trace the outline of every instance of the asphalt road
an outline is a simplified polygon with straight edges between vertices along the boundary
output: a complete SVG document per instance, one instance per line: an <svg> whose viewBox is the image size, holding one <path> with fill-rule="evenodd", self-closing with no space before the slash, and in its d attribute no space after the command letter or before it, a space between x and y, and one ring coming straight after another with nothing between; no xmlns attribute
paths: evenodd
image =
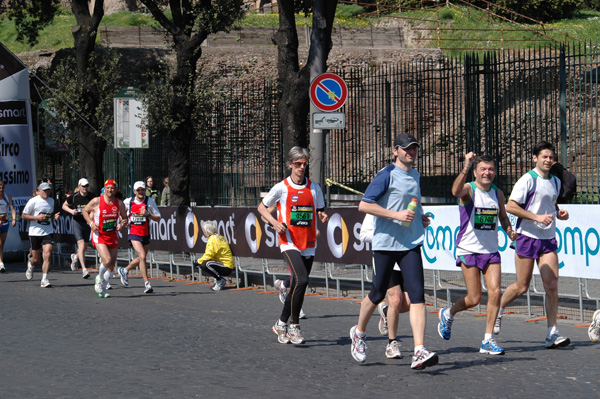
<svg viewBox="0 0 600 399"><path fill-rule="evenodd" d="M503 356L481 355L478 351L486 320L464 311L455 318L451 340L445 342L437 335L437 313L429 314L425 345L440 355L439 365L420 371L410 370L411 334L407 315L401 315L399 334L404 358L389 361L383 354L388 340L378 334L376 317L372 319L368 331L368 359L363 365L351 358L348 330L356 323L359 307L356 300L321 300L322 296L307 296L303 307L309 318L301 321L306 344L298 346L278 344L271 327L282 309L276 294L259 294L260 290L249 290L212 292L207 284L193 285L162 279L153 279L154 294L143 294L143 283L140 277L130 277L130 288L123 288L117 278L112 280L111 298L101 299L93 291L93 279L83 280L80 273L65 269L53 270L50 276L53 288L39 288L41 274L38 267L32 281L25 280L25 264L7 264L8 273L0 275L0 398L233 398L262 396L292 398L370 398L380 395L474 398L497 398L600 397L600 374L597 369L600 345L589 342L586 328L575 327L576 321L559 320L561 334L571 337L572 344L565 349L549 350L544 349L545 321L527 322L524 316L508 314L504 319L502 333L496 340L508 352Z"/></svg>

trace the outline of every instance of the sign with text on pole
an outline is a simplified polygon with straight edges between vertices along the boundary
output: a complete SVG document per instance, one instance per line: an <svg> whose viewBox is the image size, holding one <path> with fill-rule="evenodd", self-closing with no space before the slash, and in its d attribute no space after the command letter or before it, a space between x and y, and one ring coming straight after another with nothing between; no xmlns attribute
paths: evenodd
<svg viewBox="0 0 600 399"><path fill-rule="evenodd" d="M147 114L141 99L143 95L142 91L134 87L127 87L120 90L114 98L114 148L136 148L149 149L149 136Z"/></svg>
<svg viewBox="0 0 600 399"><path fill-rule="evenodd" d="M348 95L348 90L345 81L338 75L331 73L325 73L316 77L312 82L310 88L310 98L313 105L320 110L325 112L319 113L316 112L311 115L311 124L313 129L341 129L345 128L345 113L334 112L341 108L346 102Z"/></svg>

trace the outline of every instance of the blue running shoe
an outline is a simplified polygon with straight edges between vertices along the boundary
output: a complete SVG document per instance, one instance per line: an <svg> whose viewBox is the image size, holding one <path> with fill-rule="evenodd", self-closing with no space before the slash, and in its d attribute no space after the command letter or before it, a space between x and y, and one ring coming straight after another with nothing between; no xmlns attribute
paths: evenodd
<svg viewBox="0 0 600 399"><path fill-rule="evenodd" d="M497 344L495 340L493 338L486 340L482 341L481 347L480 349L480 353L484 354L497 355L504 355L505 353L504 349L500 348Z"/></svg>
<svg viewBox="0 0 600 399"><path fill-rule="evenodd" d="M451 329L453 318L446 318L445 313L448 308L441 308L438 314L439 319L438 328L438 333L443 339L448 340L451 338Z"/></svg>

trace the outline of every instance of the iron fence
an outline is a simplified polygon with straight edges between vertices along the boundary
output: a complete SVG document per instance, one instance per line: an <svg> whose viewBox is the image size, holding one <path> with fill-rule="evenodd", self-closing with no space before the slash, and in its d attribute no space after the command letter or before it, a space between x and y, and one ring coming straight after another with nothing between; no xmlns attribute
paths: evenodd
<svg viewBox="0 0 600 399"><path fill-rule="evenodd" d="M536 142L543 139L556 143L559 161L578 177L578 194L573 202L599 204L600 177L596 172L600 165L598 136L600 117L598 109L600 70L597 46L581 46L567 49L545 48L525 51L491 52L480 57L475 52L458 58L432 57L415 57L409 61L393 64L341 67L331 71L345 78L349 89L348 101L341 111L346 113L347 128L328 132L330 153L327 178L362 192L376 173L390 161L393 138L404 131L414 133L421 143L417 167L421 174L423 195L454 201L450 193L451 183L462 167L464 154L469 151L492 154L497 163L497 184L508 194L518 178L532 167L531 149ZM260 199L260 193L267 190L284 176L284 160L275 82L262 79L233 85L214 101L210 132L199 132L191 147L191 199L198 205L254 206ZM168 173L169 140L162 137L152 137L150 150L134 150L134 181L151 174L159 183ZM129 159L109 148L105 160L105 175L121 179L121 187L130 185L128 171ZM330 193L349 194L344 188L333 186ZM78 177L73 175L70 182L76 182Z"/></svg>

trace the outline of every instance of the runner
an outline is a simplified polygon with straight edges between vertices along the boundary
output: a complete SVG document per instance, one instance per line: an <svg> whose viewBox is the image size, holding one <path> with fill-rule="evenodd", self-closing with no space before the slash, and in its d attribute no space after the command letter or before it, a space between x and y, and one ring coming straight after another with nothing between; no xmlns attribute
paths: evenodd
<svg viewBox="0 0 600 399"><path fill-rule="evenodd" d="M115 197L117 184L114 180L110 179L104 183L104 193L100 196L93 199L86 205L82 213L92 232L92 240L101 260L101 264L99 268L99 273L96 279L94 288L99 297L106 298L110 296L107 292L107 286L114 269L117 257L118 239L117 232L128 224L124 203ZM93 214L93 221L90 215Z"/></svg>
<svg viewBox="0 0 600 399"><path fill-rule="evenodd" d="M293 277L293 284L286 298L281 315L272 328L273 332L277 334L279 343L303 344L305 341L302 335L299 322L300 314L317 244L317 216L322 223L327 223L328 215L324 212L325 204L320 186L309 179L305 176L309 163L309 153L307 149L296 146L289 151L287 164L291 171L290 176L274 186L258 206L258 212L279 234L279 241L280 249ZM278 216L276 220L270 212L268 208L277 204ZM288 328L288 319L290 323Z"/></svg>
<svg viewBox="0 0 600 399"><path fill-rule="evenodd" d="M67 197L66 201L62 204L62 209L73 216L73 232L77 245L77 254L71 254L71 267L73 271L77 270L77 264L81 265L82 269L82 276L85 280L91 276L85 265L85 255L91 236L91 230L82 213L84 208L95 196L88 191L89 187L89 182L86 178L81 178L78 183L78 187L73 195Z"/></svg>
<svg viewBox="0 0 600 399"><path fill-rule="evenodd" d="M410 299L403 286L404 285L399 266L395 263L386 294L389 303L381 302L376 306L381 319L378 326L381 335L388 336L388 343L386 347L385 354L388 359L401 359L400 343L397 338L397 332L399 321L399 313L404 313L410 311ZM359 237L360 241L372 243L374 231L374 216L367 213L363 220Z"/></svg>
<svg viewBox="0 0 600 399"><path fill-rule="evenodd" d="M421 253L421 246L424 240L424 229L429 223L429 218L424 214L421 206L420 175L413 167L419 145L415 137L407 133L403 133L395 138L393 151L395 162L379 171L368 187L359 205L359 211L376 215L373 242L373 279L371 292L362 300L358 323L350 329L351 353L354 359L359 362L366 362L366 329L369 321L378 304L383 301L389 286L395 262L399 265L406 290L410 298L410 318L414 342L414 354L412 359L411 368L419 370L437 364L439 359L437 353L428 351L424 346L424 338L426 323L426 309L424 293L424 280ZM419 201L414 211L407 209L413 200Z"/></svg>
<svg viewBox="0 0 600 399"><path fill-rule="evenodd" d="M5 187L4 182L0 179L0 273L5 273L6 269L3 260L3 251L4 247L7 237L9 227L12 223L12 227L15 227L16 223L16 212L13 203L12 198L9 194L5 193ZM10 209L12 218L12 222L9 222L8 217L8 213Z"/></svg>
<svg viewBox="0 0 600 399"><path fill-rule="evenodd" d="M568 211L558 208L557 199L560 192L560 180L549 173L555 154L554 146L550 143L542 141L533 148L533 160L536 167L521 177L514 186L506 208L509 213L518 217L516 227L517 233L515 262L516 272L516 282L507 287L501 299L501 305L494 329L495 335L500 332L504 308L519 296L525 293L529 288L535 262L537 262L545 292L545 303L548 331L545 343L546 349L552 349L569 345L571 339L561 336L556 326L558 307L558 282L559 270L558 265L555 216L561 220L566 220L570 217Z"/></svg>
<svg viewBox="0 0 600 399"><path fill-rule="evenodd" d="M37 264L40 258L40 250L43 249L42 260L42 271L41 288L51 287L51 283L48 279L48 274L50 270L50 260L53 247L53 229L52 218L58 220L60 213L55 211L55 204L54 199L50 197L51 187L49 183L41 183L37 191L39 194L28 201L23 210L23 220L29 221L29 236L31 247L30 253L27 264L26 277L30 281L33 277L34 265Z"/></svg>
<svg viewBox="0 0 600 399"><path fill-rule="evenodd" d="M138 180L134 185L135 198L127 198L124 202L127 212L129 223L129 241L138 256L125 268L119 266L118 270L122 283L126 288L129 284L128 279L128 272L133 269L139 266L145 286L144 293L152 293L153 289L148 279L147 266L147 257L149 249L150 239L150 219L156 222L160 221L161 216L156 204L153 199L145 195L146 188L144 182Z"/></svg>
<svg viewBox="0 0 600 399"><path fill-rule="evenodd" d="M495 355L502 355L506 352L496 344L492 334L500 303L501 293L501 259L498 250L498 219L511 242L517 238L516 232L512 229L505 207L504 193L493 184L495 176L495 163L492 157L488 155L476 156L472 151L465 155L464 167L453 183L452 194L459 199L460 226L456 246L456 265L461 267L467 290L467 295L459 299L451 308L445 307L438 312L439 321L438 334L447 341L451 338L451 328L455 314L480 304L482 293L481 274L485 281L488 296L486 329L479 353ZM473 165L474 182L466 183L466 177Z"/></svg>
<svg viewBox="0 0 600 399"><path fill-rule="evenodd" d="M202 224L203 235L208 239L204 253L202 257L196 260L195 264L200 267L202 271L210 275L215 278L215 284L210 288L214 291L222 290L226 284L225 277L231 274L234 269L235 265L232 253L229 245L224 237L217 233L217 221L204 221Z"/></svg>

